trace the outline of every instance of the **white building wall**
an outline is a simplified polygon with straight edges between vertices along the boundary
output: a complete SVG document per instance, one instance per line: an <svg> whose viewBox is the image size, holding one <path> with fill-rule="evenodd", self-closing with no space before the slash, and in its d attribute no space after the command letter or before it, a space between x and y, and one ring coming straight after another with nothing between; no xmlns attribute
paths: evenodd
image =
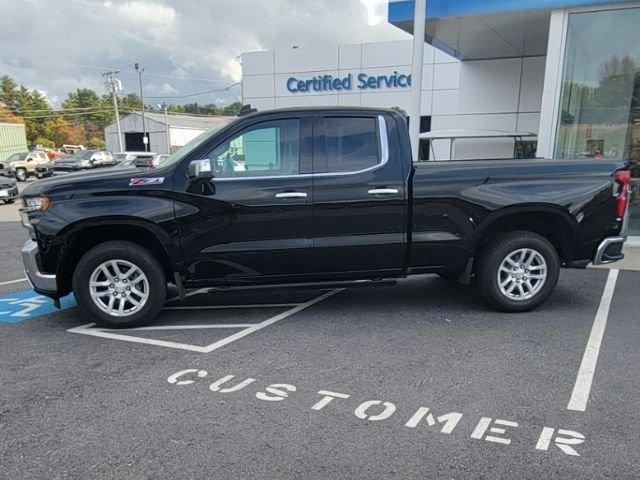
<svg viewBox="0 0 640 480"><path fill-rule="evenodd" d="M545 57L535 57L461 62L427 44L424 55L421 114L432 116L431 130L456 128L473 129L527 130L537 133L544 85ZM285 84L290 77L305 79L326 74L341 78L352 72L354 81L359 73L370 75L389 75L396 71L405 74L411 74L411 55L412 41L403 41L345 45L331 47L254 52L242 54L243 76L243 103L249 103L260 110L294 106L346 106L396 107L409 111L410 88L388 88L340 91L290 93ZM435 153L438 160L448 153L448 148L443 148ZM505 155L512 155L512 145Z"/></svg>

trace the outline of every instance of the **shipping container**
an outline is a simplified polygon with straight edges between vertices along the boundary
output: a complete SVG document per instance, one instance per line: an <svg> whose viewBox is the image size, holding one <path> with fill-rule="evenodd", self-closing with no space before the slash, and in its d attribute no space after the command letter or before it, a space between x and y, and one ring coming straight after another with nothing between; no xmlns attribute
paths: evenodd
<svg viewBox="0 0 640 480"><path fill-rule="evenodd" d="M2 163L9 157L15 153L24 152L28 151L25 124L4 123L0 123L0 163Z"/></svg>

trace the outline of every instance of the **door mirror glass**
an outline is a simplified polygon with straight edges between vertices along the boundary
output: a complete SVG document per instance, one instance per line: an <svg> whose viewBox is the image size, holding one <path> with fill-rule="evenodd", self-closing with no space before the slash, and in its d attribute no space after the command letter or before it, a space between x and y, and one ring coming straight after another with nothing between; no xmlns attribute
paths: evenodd
<svg viewBox="0 0 640 480"><path fill-rule="evenodd" d="M191 179L209 179L213 178L213 173L211 167L211 163L209 159L192 160L188 166L188 177Z"/></svg>

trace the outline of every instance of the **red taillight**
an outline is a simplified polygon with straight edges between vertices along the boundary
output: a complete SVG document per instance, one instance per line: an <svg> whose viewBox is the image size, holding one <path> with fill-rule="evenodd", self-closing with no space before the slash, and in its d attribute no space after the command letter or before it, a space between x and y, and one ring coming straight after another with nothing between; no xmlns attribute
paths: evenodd
<svg viewBox="0 0 640 480"><path fill-rule="evenodd" d="M615 172L615 181L619 186L617 198L616 211L616 216L620 219L624 218L629 201L629 190L631 175L629 170L619 170Z"/></svg>

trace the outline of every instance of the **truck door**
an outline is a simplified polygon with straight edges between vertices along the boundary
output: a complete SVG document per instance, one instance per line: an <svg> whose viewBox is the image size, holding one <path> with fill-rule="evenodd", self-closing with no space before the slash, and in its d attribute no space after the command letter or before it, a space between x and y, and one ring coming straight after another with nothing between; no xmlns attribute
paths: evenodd
<svg viewBox="0 0 640 480"><path fill-rule="evenodd" d="M389 130L393 131L397 138L394 121L391 117L361 111L357 113L347 112L314 117L314 186L313 220L315 272L322 274L338 273L344 277L361 277L367 271L393 275L401 271L404 265L407 241L406 234L407 208L404 175L397 148L397 141L389 143Z"/></svg>
<svg viewBox="0 0 640 480"><path fill-rule="evenodd" d="M204 184L185 181L185 170L177 169L174 183L176 214L184 260L193 280L227 284L268 281L308 272L312 265L311 210L310 205L312 193L311 164L311 116L275 114L271 117L262 116L254 121L240 122L240 126L215 139L200 157L209 159L215 176Z"/></svg>

